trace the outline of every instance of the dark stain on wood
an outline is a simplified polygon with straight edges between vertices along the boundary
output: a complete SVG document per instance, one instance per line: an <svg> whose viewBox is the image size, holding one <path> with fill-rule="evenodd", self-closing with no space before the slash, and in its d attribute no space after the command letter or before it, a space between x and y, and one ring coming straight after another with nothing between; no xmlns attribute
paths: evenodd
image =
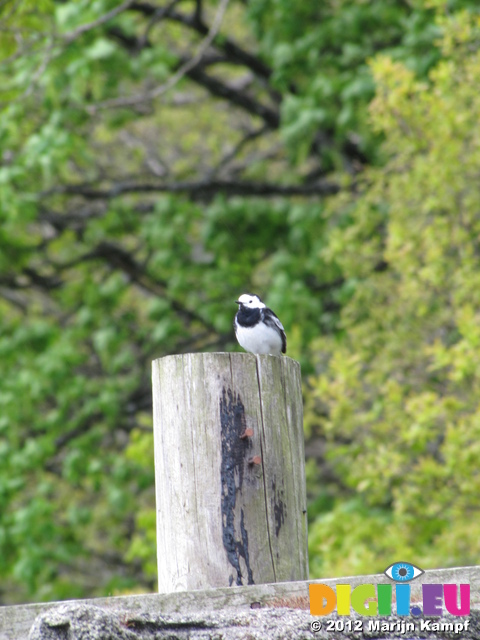
<svg viewBox="0 0 480 640"><path fill-rule="evenodd" d="M242 508L241 513L241 518L240 525L242 540L242 544L238 546L238 550L240 555L244 558L247 569L248 580L248 584L250 585L254 584L252 568L250 566L248 548L248 534L244 524L244 512Z"/></svg>
<svg viewBox="0 0 480 640"><path fill-rule="evenodd" d="M284 501L284 496L283 481L282 486L277 492L276 481L276 477L272 481L273 503L274 516L275 522L275 535L278 537L281 528L284 523L286 515L286 505Z"/></svg>
<svg viewBox="0 0 480 640"><path fill-rule="evenodd" d="M254 584L253 575L249 560L248 543L248 533L245 527L243 508L240 515L240 528L241 540L236 540L235 529L235 512L237 491L242 491L245 467L247 460L247 456L251 443L248 438L240 438L246 427L245 410L241 397L230 390L223 388L220 403L221 441L222 458L221 469L222 538L229 562L236 571L236 578L235 583L239 586L244 584L240 564L240 557L244 559L247 570L248 584ZM235 578L230 576L229 583L231 587Z"/></svg>

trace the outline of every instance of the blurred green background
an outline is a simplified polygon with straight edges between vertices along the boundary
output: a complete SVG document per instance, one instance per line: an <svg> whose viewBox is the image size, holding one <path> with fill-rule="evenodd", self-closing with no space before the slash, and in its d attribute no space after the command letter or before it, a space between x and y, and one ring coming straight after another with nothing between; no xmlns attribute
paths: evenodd
<svg viewBox="0 0 480 640"><path fill-rule="evenodd" d="M308 485L310 573L312 578L377 572L396 560L409 560L424 569L480 563L480 16L477 0L153 0L122 2L116 0L2 0L0 12L0 604L155 590L156 576L150 361L169 353L238 350L231 324L240 292L258 292L283 320L289 339L288 355L302 362Z"/></svg>

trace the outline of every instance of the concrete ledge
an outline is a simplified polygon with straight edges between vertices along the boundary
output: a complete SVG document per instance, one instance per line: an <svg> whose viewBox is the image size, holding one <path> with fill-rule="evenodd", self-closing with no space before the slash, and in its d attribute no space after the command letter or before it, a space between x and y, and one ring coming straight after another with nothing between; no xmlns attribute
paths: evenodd
<svg viewBox="0 0 480 640"><path fill-rule="evenodd" d="M231 587L164 594L151 594L115 597L76 601L28 604L0 608L0 640L27 640L31 628L38 616L62 605L82 605L94 607L125 621L138 619L141 627L141 619L148 625L148 619L176 615L168 624L180 624L180 617L200 613L194 618L203 619L216 612L227 613L248 613L254 617L254 608L279 607L308 608L302 615L302 620L313 620L309 613L308 606L309 599L308 585L312 583L323 583L333 587L337 584L351 584L352 588L359 584L370 583L384 583L389 580L383 574L376 574L323 580L279 583L241 587ZM467 583L471 585L471 601L472 609L480 609L480 567L462 567L464 568L443 569L426 571L422 576L411 583L412 591L412 602L421 601L421 584L426 583ZM309 633L298 637L312 638L322 638L322 634ZM329 638L338 637L365 637L361 636L330 634ZM140 638L145 636L136 634L124 637ZM376 635L370 637L394 637L394 635ZM72 635L64 635L65 639L77 637ZM436 638L448 637L436 633ZM180 634L178 638L189 637ZM175 637L170 630L170 638ZM468 634L461 637L474 637ZM278 638L287 636L277 635Z"/></svg>

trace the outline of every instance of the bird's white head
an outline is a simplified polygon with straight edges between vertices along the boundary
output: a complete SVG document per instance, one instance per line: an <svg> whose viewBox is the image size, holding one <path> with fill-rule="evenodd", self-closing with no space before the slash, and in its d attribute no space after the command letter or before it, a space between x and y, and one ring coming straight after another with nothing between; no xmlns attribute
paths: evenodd
<svg viewBox="0 0 480 640"><path fill-rule="evenodd" d="M259 308L265 308L266 306L257 295L253 294L242 294L235 303L251 309Z"/></svg>

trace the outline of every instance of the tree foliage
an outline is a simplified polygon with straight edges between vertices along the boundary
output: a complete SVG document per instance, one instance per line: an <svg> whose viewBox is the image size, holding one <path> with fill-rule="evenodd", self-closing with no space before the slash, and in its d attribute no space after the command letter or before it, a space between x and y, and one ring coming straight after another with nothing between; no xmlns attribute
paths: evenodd
<svg viewBox="0 0 480 640"><path fill-rule="evenodd" d="M342 310L343 340L317 343L324 364L321 374L312 382L311 412L318 402L329 407L320 429L327 442L327 458L344 484L343 497L316 519L311 540L317 570L348 572L368 566L381 571L392 557L417 559L422 566L476 564L478 556L478 514L479 370L479 185L480 139L477 133L479 98L475 87L480 78L480 21L462 12L444 23L446 31L442 44L443 58L430 73L428 82L419 81L410 70L386 57L378 57L373 65L377 91L370 109L373 125L385 133L386 166L365 172L360 197L340 196L331 206L330 258L340 265L345 278L356 280L354 294ZM349 215L348 241L338 222L343 215ZM375 264L383 267L372 276Z"/></svg>
<svg viewBox="0 0 480 640"><path fill-rule="evenodd" d="M231 326L235 297L244 290L259 291L282 318L289 336L289 354L303 362L305 389L311 530L311 566L313 576L383 569L394 557L409 556L422 566L474 561L477 544L469 513L475 513L476 373L478 154L476 123L479 65L475 2L330 1L316 3L285 0L143 2L27 0L0 4L0 149L0 557L2 602L81 596L155 587L155 546L150 384L150 360L174 352L236 349Z"/></svg>

